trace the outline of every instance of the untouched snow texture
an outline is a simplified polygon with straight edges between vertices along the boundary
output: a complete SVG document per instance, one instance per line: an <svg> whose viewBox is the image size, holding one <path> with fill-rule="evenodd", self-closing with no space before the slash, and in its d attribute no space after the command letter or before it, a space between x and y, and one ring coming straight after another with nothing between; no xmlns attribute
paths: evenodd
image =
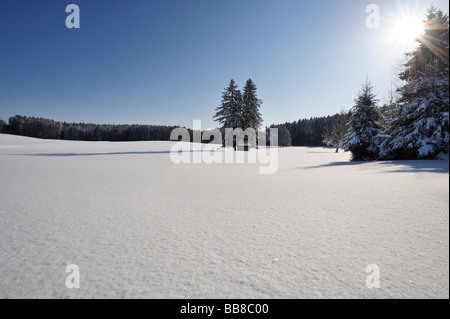
<svg viewBox="0 0 450 319"><path fill-rule="evenodd" d="M421 161L350 163L348 153L335 154L332 148L287 148L279 150L279 171L273 175L258 175L258 164L173 164L170 159L171 142L132 142L120 143L41 140L0 134L0 298L336 298L449 298L449 161ZM69 263L79 265L81 274L80 289L66 289L66 267ZM366 268L371 263L380 267L380 289L366 289Z"/></svg>

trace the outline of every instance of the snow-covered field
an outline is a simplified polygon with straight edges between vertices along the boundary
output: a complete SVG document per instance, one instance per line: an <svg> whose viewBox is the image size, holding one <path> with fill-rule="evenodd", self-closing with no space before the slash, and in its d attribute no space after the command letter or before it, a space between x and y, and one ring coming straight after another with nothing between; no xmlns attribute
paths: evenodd
<svg viewBox="0 0 450 319"><path fill-rule="evenodd" d="M41 140L0 134L0 298L342 298L449 298L449 161L421 161L350 163L348 153L335 154L332 148L287 148L279 150L279 169L275 175L259 175L259 164L173 164L170 159L171 142L132 142L120 143ZM74 263L80 268L80 289L66 288L66 267ZM380 270L380 289L366 288L366 266L376 264Z"/></svg>

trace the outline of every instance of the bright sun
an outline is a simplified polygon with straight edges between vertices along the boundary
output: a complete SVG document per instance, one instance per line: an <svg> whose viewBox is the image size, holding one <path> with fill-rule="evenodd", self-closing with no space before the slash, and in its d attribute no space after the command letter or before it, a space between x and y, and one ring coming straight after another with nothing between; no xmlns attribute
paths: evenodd
<svg viewBox="0 0 450 319"><path fill-rule="evenodd" d="M392 35L392 40L402 45L412 45L417 37L424 34L424 29L422 20L418 18L412 17L403 17L394 25L394 29Z"/></svg>

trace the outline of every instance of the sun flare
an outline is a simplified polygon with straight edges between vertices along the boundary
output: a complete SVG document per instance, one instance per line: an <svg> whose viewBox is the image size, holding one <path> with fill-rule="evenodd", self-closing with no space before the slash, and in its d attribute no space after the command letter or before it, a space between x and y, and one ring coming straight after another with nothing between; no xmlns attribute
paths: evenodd
<svg viewBox="0 0 450 319"><path fill-rule="evenodd" d="M424 33L424 28L422 20L420 18L412 17L402 17L398 22L394 24L394 28L392 34L392 40L402 45L412 45L418 37Z"/></svg>

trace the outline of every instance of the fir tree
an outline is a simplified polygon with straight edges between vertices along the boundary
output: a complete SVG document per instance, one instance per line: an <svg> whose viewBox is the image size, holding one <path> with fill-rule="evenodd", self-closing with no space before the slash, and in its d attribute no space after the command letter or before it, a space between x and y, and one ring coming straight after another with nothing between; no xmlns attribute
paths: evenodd
<svg viewBox="0 0 450 319"><path fill-rule="evenodd" d="M374 160L378 158L378 149L376 140L379 136L380 125L379 124L381 117L380 113L377 107L378 100L373 92L373 87L368 79L360 91L355 101L356 105L350 110L350 118L348 124L349 128L345 140L344 146L346 151L352 151L351 161L361 161Z"/></svg>
<svg viewBox="0 0 450 319"><path fill-rule="evenodd" d="M391 136L384 145L386 156L395 159L435 159L440 152L449 153L449 79L448 75L449 69L449 24L448 15L444 15L442 11L431 8L424 23L425 34L418 38L419 45L415 51L406 54L409 59L405 66L405 70L399 74L399 78L407 83L400 90L402 95L399 101L400 106L399 117L392 122L392 132Z"/></svg>
<svg viewBox="0 0 450 319"><path fill-rule="evenodd" d="M242 128L243 124L242 99L242 95L238 87L232 78L229 85L225 90L222 95L222 100L221 105L216 109L216 113L213 118L217 121L222 125L221 129L230 128L234 129L237 128Z"/></svg>
<svg viewBox="0 0 450 319"><path fill-rule="evenodd" d="M262 123L262 117L259 109L262 103L261 99L258 99L256 94L257 88L255 83L250 79L246 83L243 93L242 109L243 121L243 125L242 129L253 128L257 132Z"/></svg>

